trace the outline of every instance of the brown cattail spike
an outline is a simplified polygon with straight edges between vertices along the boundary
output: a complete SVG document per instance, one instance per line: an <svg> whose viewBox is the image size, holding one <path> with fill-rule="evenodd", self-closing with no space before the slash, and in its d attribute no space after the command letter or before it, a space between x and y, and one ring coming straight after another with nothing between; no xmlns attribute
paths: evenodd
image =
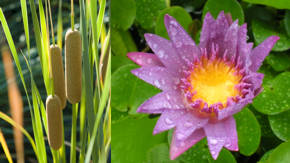
<svg viewBox="0 0 290 163"><path fill-rule="evenodd" d="M65 71L66 91L66 95L69 102L73 104L80 102L81 98L81 89L82 91L81 85L82 79L81 74L82 76L82 48L81 35L79 31L73 30L75 31L69 30L68 30L65 37Z"/></svg>
<svg viewBox="0 0 290 163"><path fill-rule="evenodd" d="M61 102L61 108L64 109L66 105L66 101L65 86L65 82L63 64L61 50L57 45L51 45L50 48L50 74L51 76L49 77L53 78L54 91L56 95L60 98Z"/></svg>
<svg viewBox="0 0 290 163"><path fill-rule="evenodd" d="M50 147L54 149L54 150L58 150L62 145L62 139L63 137L62 132L63 128L62 123L62 113L61 102L58 96L57 95L53 96L51 95L47 97L46 104L46 114L47 118L48 134L48 139Z"/></svg>

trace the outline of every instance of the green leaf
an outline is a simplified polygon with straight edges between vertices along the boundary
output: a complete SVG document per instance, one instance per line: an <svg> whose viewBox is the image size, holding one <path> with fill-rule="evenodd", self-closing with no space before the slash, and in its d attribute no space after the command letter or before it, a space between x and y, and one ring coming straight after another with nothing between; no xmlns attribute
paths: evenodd
<svg viewBox="0 0 290 163"><path fill-rule="evenodd" d="M111 112L111 116L112 124L115 123L116 123L127 118L128 118L128 114L125 112L121 112L114 108L112 108Z"/></svg>
<svg viewBox="0 0 290 163"><path fill-rule="evenodd" d="M264 86L264 91L255 98L253 102L253 106L254 106L256 110L264 114L270 115L274 115L290 109L290 79L290 72L284 72L280 74L271 82L268 82L268 84Z"/></svg>
<svg viewBox="0 0 290 163"><path fill-rule="evenodd" d="M115 56L113 54L112 59L112 70L110 71L114 72L120 67L127 64L135 64L126 56L119 56L121 55Z"/></svg>
<svg viewBox="0 0 290 163"><path fill-rule="evenodd" d="M156 24L155 31L156 34L166 38L169 39L164 23L164 18L165 14L168 14L176 19L187 32L189 32L189 26L192 21L191 17L187 12L186 10L178 6L172 6L174 7L167 8L161 11L158 16Z"/></svg>
<svg viewBox="0 0 290 163"><path fill-rule="evenodd" d="M280 38L274 46L272 50L275 51L282 51L286 50L290 48L290 39L285 32L284 29L281 29L277 28L277 25L272 23L273 22L267 22L256 19L252 21L252 28L255 40L255 42L257 45L261 43L265 40L270 36L279 36Z"/></svg>
<svg viewBox="0 0 290 163"><path fill-rule="evenodd" d="M128 31L119 30L119 29L112 28L111 44L113 53L116 55L119 55L126 56L128 52L135 51L137 51L137 48L131 35Z"/></svg>
<svg viewBox="0 0 290 163"><path fill-rule="evenodd" d="M259 161L258 163L262 163L268 159L270 155L273 151L274 150L270 150L266 152Z"/></svg>
<svg viewBox="0 0 290 163"><path fill-rule="evenodd" d="M260 143L261 135L261 129L259 123L254 115L248 108L244 108L244 109L235 115L234 116L236 120L238 134L238 138L239 150L241 154L248 156L252 155L258 148Z"/></svg>
<svg viewBox="0 0 290 163"><path fill-rule="evenodd" d="M274 0L276 1L270 0L243 0L243 1L255 4L260 4L269 6L280 9L290 9L290 1L286 0Z"/></svg>
<svg viewBox="0 0 290 163"><path fill-rule="evenodd" d="M156 118L154 119L144 118L140 119L128 118L117 123L112 124L112 162L117 163L141 163L145 162L146 158L146 154L151 147L166 141L166 136L164 133L153 136L152 134L154 126L157 120Z"/></svg>
<svg viewBox="0 0 290 163"><path fill-rule="evenodd" d="M223 11L226 13L230 13L233 19L234 20L239 19L239 24L242 24L244 21L244 14L242 8L238 2L239 1L233 0L208 0L205 5L203 9L202 17L204 18L205 14L208 12L209 12L213 15L212 16L216 18L221 11Z"/></svg>
<svg viewBox="0 0 290 163"><path fill-rule="evenodd" d="M156 88L148 84L134 76L130 71L133 69L138 68L138 66L130 64L121 67L114 72L112 76L112 107L116 108L119 111L124 112L129 110L127 109L130 109L130 113L135 114L136 112L137 107L147 99L159 92L160 91Z"/></svg>
<svg viewBox="0 0 290 163"><path fill-rule="evenodd" d="M276 115L268 116L270 124L271 127L275 135L280 139L284 141L289 140L290 138L290 125L289 121L290 117L290 110L281 113Z"/></svg>
<svg viewBox="0 0 290 163"><path fill-rule="evenodd" d="M289 37L290 37L290 10L287 10L285 13L284 21L285 29Z"/></svg>
<svg viewBox="0 0 290 163"><path fill-rule="evenodd" d="M110 22L112 26L112 27L119 28L125 30L127 30L133 23L136 16L136 7L135 0L111 0L111 7L110 5L111 13ZM145 6L144 8L146 8Z"/></svg>
<svg viewBox="0 0 290 163"><path fill-rule="evenodd" d="M284 163L289 162L290 158L290 142L285 142L281 144L275 149L274 150L270 155L268 160L267 163Z"/></svg>
<svg viewBox="0 0 290 163"><path fill-rule="evenodd" d="M159 144L151 148L147 153L147 163L179 163L179 161L175 160L170 160L169 155L169 149L168 144L164 143L160 144Z"/></svg>
<svg viewBox="0 0 290 163"><path fill-rule="evenodd" d="M156 23L156 19L160 11L161 10L165 8L166 8L166 0L137 0L136 3L136 20L143 28L148 30L152 29L155 25Z"/></svg>
<svg viewBox="0 0 290 163"><path fill-rule="evenodd" d="M267 63L271 65L275 71L283 71L289 68L290 66L290 55L284 52L282 53L270 53L270 55L266 57L266 59Z"/></svg>

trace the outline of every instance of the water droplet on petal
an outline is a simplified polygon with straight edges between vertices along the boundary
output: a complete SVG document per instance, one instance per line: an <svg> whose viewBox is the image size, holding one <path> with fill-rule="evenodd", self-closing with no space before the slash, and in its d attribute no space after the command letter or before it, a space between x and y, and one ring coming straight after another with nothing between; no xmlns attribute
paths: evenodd
<svg viewBox="0 0 290 163"><path fill-rule="evenodd" d="M166 93L166 97L169 101L170 100L170 96L167 94Z"/></svg>
<svg viewBox="0 0 290 163"><path fill-rule="evenodd" d="M230 147L231 145L232 144L228 143L224 146L226 147Z"/></svg>
<svg viewBox="0 0 290 163"><path fill-rule="evenodd" d="M165 122L170 125L171 124L174 122L170 119L168 117L167 119L166 117Z"/></svg>
<svg viewBox="0 0 290 163"><path fill-rule="evenodd" d="M176 47L179 48L182 46L182 43L178 41L177 43L176 41Z"/></svg>
<svg viewBox="0 0 290 163"><path fill-rule="evenodd" d="M179 133L177 135L177 139L180 140L184 138L184 135Z"/></svg>
<svg viewBox="0 0 290 163"><path fill-rule="evenodd" d="M189 127L193 126L193 124L188 122L185 122L184 125L185 127Z"/></svg>
<svg viewBox="0 0 290 163"><path fill-rule="evenodd" d="M217 140L215 139L210 139L210 144L216 145L217 144Z"/></svg>
<svg viewBox="0 0 290 163"><path fill-rule="evenodd" d="M156 80L155 79L154 84L156 87L160 87L160 84L158 80Z"/></svg>
<svg viewBox="0 0 290 163"><path fill-rule="evenodd" d="M164 51L162 50L161 49L158 53L160 58L163 58L164 56Z"/></svg>

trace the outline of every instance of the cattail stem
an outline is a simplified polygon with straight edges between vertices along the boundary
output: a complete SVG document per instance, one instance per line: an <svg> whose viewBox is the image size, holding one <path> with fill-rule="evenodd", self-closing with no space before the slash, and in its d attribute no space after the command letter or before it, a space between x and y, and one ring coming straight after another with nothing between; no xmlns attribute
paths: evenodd
<svg viewBox="0 0 290 163"><path fill-rule="evenodd" d="M52 38L52 42L54 46L55 44L54 32L52 20L51 8L50 4L50 0L48 0L49 11L50 19L51 30Z"/></svg>
<svg viewBox="0 0 290 163"><path fill-rule="evenodd" d="M70 155L71 153L70 158L70 163L76 163L76 136L77 132L76 131L77 121L78 107L78 103L72 105L72 124L71 139L71 148Z"/></svg>
<svg viewBox="0 0 290 163"><path fill-rule="evenodd" d="M74 28L74 5L73 2L74 4L73 0L71 0L71 28L73 32Z"/></svg>

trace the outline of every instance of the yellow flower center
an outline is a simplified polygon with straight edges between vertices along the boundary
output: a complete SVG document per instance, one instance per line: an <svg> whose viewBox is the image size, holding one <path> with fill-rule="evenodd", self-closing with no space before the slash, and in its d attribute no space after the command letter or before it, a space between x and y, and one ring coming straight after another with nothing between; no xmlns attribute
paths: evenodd
<svg viewBox="0 0 290 163"><path fill-rule="evenodd" d="M234 66L230 66L222 61L220 60L210 61L207 59L202 59L202 62L195 64L195 67L189 77L189 80L192 86L191 92L195 93L192 98L193 101L199 99L200 99L207 103L209 106L216 103L222 103L225 108L228 98L233 97L240 95L240 91L235 87L240 81L242 77L237 71Z"/></svg>

